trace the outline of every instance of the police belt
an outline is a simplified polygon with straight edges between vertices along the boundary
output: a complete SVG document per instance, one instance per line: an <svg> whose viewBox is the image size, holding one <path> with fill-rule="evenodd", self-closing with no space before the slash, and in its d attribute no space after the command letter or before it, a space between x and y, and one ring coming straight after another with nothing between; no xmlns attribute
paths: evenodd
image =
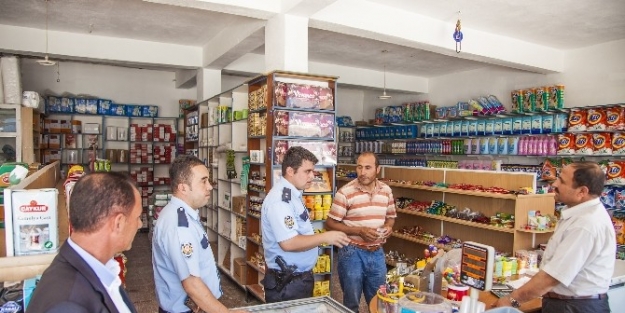
<svg viewBox="0 0 625 313"><path fill-rule="evenodd" d="M297 278L302 279L308 277L313 277L312 269L311 271L295 272L291 275L292 279L290 280ZM268 268L266 272L267 275L272 275L279 279L281 279L285 276L284 272L280 270L276 270L269 268ZM285 285L289 283L290 281L291 280L287 281L281 281L281 283Z"/></svg>
<svg viewBox="0 0 625 313"><path fill-rule="evenodd" d="M555 299L566 300L595 300L599 299L602 300L607 298L607 294L603 293L604 294L598 294L583 296L571 296L561 295L554 292L547 292L547 293L543 295L543 298Z"/></svg>

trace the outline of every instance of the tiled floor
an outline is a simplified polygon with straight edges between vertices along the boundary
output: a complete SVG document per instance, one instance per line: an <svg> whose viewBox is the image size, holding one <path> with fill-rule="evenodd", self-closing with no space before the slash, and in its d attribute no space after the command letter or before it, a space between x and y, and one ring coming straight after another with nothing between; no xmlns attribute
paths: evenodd
<svg viewBox="0 0 625 313"><path fill-rule="evenodd" d="M148 238L147 233L138 233L134 240L132 249L125 253L128 259L127 264L126 288L139 313L154 313L158 312L158 305L155 294L155 287L152 267L150 243ZM261 302L250 295L249 302L246 302L246 293L226 275L221 275L221 285L224 293L220 300L226 307L231 308L261 304ZM333 275L332 282L333 289L332 294L333 298L342 303L342 292L339 284L337 275ZM363 298L360 305L360 312L365 313L369 311Z"/></svg>

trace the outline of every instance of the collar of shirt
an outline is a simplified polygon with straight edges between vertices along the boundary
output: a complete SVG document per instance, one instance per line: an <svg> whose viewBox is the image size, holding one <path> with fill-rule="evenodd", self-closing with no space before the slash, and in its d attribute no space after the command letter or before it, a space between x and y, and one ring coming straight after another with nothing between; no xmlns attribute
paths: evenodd
<svg viewBox="0 0 625 313"><path fill-rule="evenodd" d="M301 199L302 195L302 191L300 190L299 190L286 179L282 178L280 181L284 187L288 188L292 190L291 199Z"/></svg>
<svg viewBox="0 0 625 313"><path fill-rule="evenodd" d="M370 191L369 191L365 189L364 188L356 178L355 182L356 188L357 188L363 192L372 194L377 193L380 189L381 187L379 182L377 178L376 178L375 182L374 180L375 185L373 189Z"/></svg>
<svg viewBox="0 0 625 313"><path fill-rule="evenodd" d="M67 242L80 256L89 266L95 273L105 288L109 289L113 287L117 289L121 282L115 284L117 279L119 282L119 276L118 276L120 269L119 264L115 259L111 259L105 264L103 264L89 253L83 249L69 238L68 238Z"/></svg>
<svg viewBox="0 0 625 313"><path fill-rule="evenodd" d="M170 198L170 203L171 203L176 207L180 207L184 208L185 212L191 217L195 220L199 221L199 210L196 210L192 208L185 202L179 198L172 196L171 200Z"/></svg>
<svg viewBox="0 0 625 313"><path fill-rule="evenodd" d="M568 207L562 210L561 213L561 219L564 220L568 219L575 216L578 216L585 213L586 212L588 208L593 207L600 204L600 200L599 198L595 198L595 199L590 200L569 208Z"/></svg>

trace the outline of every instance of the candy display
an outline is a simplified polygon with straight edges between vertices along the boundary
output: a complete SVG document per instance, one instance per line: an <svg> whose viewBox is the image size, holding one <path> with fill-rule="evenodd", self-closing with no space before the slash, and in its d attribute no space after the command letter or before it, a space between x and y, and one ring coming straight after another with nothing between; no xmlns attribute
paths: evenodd
<svg viewBox="0 0 625 313"><path fill-rule="evenodd" d="M274 135L281 136L294 136L318 138L334 138L334 117L332 114L305 112L275 111L274 116Z"/></svg>
<svg viewBox="0 0 625 313"><path fill-rule="evenodd" d="M329 110L334 110L334 94L332 89L328 87L315 86L311 85L277 82L274 89L275 101L275 105L284 107L295 108Z"/></svg>

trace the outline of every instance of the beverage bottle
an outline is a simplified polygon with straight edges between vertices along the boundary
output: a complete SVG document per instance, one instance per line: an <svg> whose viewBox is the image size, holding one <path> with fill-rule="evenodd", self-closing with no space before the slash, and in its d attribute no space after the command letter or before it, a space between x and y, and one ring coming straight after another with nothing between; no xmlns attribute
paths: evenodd
<svg viewBox="0 0 625 313"><path fill-rule="evenodd" d="M468 154L472 154L472 139L464 139L463 142L463 154L470 155Z"/></svg>

